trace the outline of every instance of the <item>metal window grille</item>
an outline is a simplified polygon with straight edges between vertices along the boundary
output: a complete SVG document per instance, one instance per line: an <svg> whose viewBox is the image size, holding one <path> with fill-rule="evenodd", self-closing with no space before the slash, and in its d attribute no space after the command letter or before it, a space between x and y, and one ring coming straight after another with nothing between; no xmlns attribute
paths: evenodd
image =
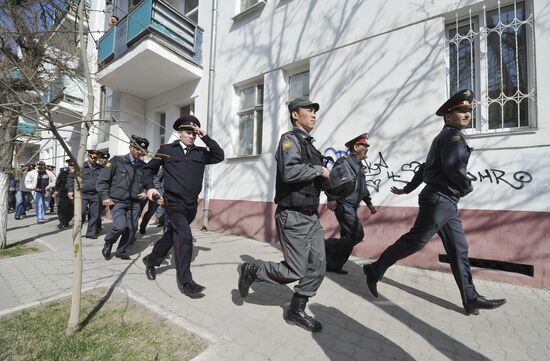
<svg viewBox="0 0 550 361"><path fill-rule="evenodd" d="M448 59L447 63L448 89L449 96L466 87L475 91L473 119L470 125L472 133L486 133L535 127L536 91L534 77L535 70L534 47L534 20L532 12L527 16L529 8L525 1L516 1L504 7L498 0L496 8L487 10L485 5L482 11L475 13L470 9L466 18L455 15L455 22L447 25L445 43Z"/></svg>

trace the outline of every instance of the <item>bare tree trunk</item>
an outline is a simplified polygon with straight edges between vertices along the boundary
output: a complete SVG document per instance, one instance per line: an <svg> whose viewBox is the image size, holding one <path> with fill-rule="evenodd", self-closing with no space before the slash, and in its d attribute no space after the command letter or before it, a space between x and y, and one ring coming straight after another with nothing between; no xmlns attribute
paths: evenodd
<svg viewBox="0 0 550 361"><path fill-rule="evenodd" d="M73 263L73 282L71 311L66 332L68 334L72 334L79 330L79 324L81 303L82 275L82 251L81 242L82 214L81 210L82 204L82 172L89 130L90 124L93 118L94 106L94 97L92 81L88 62L87 47L87 42L84 36L84 0L81 0L78 8L78 19L79 36L81 47L81 59L87 86L87 111L84 117L84 121L81 126L81 135L78 153L78 166L76 170L75 184L74 213L73 244L73 254L74 258Z"/></svg>

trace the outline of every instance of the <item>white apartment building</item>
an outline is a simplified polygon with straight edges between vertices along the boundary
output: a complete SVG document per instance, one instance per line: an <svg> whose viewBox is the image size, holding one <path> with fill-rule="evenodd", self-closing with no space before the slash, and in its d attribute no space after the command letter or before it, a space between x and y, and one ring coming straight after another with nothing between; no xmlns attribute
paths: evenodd
<svg viewBox="0 0 550 361"><path fill-rule="evenodd" d="M433 113L454 92L467 88L474 90L476 100L471 127L465 131L469 145L474 148L469 167L476 190L459 202L475 276L550 288L550 206L546 198L550 182L550 104L549 67L545 65L550 55L550 9L546 0L427 1L297 0L225 0L211 1L121 0L113 2L120 23L100 39L98 80L105 85L106 102L117 121L110 132L121 139L125 133L148 136L153 150L170 138L172 122L181 114L192 112L205 124L210 116L209 133L226 150L226 161L209 168L208 192L208 229L275 241L274 211L275 169L274 155L280 135L290 129L287 102L296 96L307 95L320 104L317 126L312 133L321 152L336 158L345 153L344 143L362 132L369 132L371 145L365 171L374 204L381 208L373 217L364 207L358 210L365 227L365 240L355 248L354 255L373 258L412 226L417 210L417 192L404 196L393 195L389 189L411 179L417 166L425 160L431 141L443 126L443 121ZM421 251L401 263L434 269L449 270L442 244L437 238ZM338 233L336 217L322 205L320 211L327 238ZM214 54L209 51L212 28L215 34ZM210 74L213 98L208 97ZM127 151L119 146L118 155ZM110 148L116 147L111 136Z"/></svg>

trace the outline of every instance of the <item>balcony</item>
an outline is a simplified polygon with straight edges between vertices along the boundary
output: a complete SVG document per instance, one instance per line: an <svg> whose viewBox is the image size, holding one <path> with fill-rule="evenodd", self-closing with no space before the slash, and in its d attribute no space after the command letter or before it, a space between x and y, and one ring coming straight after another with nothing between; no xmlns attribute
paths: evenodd
<svg viewBox="0 0 550 361"><path fill-rule="evenodd" d="M119 20L118 24L110 30L99 39L98 61L99 69L98 78L99 82L113 89L145 99L162 93L202 77L201 58L201 50L203 31L196 25L168 4L161 0L144 0L125 17Z"/></svg>
<svg viewBox="0 0 550 361"><path fill-rule="evenodd" d="M78 77L71 77L62 74L56 77L47 90L43 94L43 98L45 102L49 103L50 111L52 118L55 123L60 123L64 124L77 121L82 118L82 110L84 94L84 90L86 87L84 80Z"/></svg>

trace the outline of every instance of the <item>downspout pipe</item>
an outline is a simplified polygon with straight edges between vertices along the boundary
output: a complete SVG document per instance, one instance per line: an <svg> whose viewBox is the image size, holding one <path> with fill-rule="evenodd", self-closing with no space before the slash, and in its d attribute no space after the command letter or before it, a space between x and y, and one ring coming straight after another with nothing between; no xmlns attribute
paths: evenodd
<svg viewBox="0 0 550 361"><path fill-rule="evenodd" d="M209 136L212 136L213 124L213 110L214 88L215 64L216 37L217 31L217 16L218 0L212 0L210 43L209 62L208 88L207 111L207 126L206 131ZM204 197L203 200L203 209L202 226L203 230L208 230L209 212L209 202L210 180L210 171L208 165L205 170L203 192Z"/></svg>

